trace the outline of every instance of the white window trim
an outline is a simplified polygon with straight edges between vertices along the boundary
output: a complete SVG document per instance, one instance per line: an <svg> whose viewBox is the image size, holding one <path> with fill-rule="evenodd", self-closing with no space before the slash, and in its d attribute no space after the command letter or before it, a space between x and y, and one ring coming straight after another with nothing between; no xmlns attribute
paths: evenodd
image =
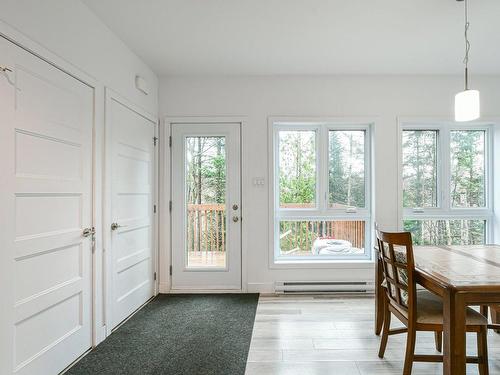
<svg viewBox="0 0 500 375"><path fill-rule="evenodd" d="M373 163L373 119L363 118L312 118L268 117L269 161L269 268L333 268L337 267L348 268L355 268L372 267L373 259L372 242L373 244L372 232L374 212L372 207L373 197L372 177ZM276 231L280 219L299 219L306 218L312 220L365 220L365 252L364 256L342 258L336 257L317 259L313 256L309 257L283 257L279 256L279 236ZM328 130L361 130L366 131L365 146L365 208L351 212L341 209L328 208L328 168L321 169L320 164L324 164L328 154L328 142L319 142L318 138L328 137ZM316 208L298 210L290 209L281 209L279 217L276 210L279 199L277 164L279 154L277 133L281 130L316 130L316 150L317 154L316 165L317 182L316 187Z"/></svg>
<svg viewBox="0 0 500 375"><path fill-rule="evenodd" d="M496 120L475 121L466 123L461 123L449 120L439 120L416 118L398 118L398 125L398 210L398 221L400 230L403 230L403 220L430 220L449 219L486 220L486 234L485 239L486 243L493 243L494 239L494 154L494 142L495 136L494 131ZM438 147L438 176L437 180L438 208L425 208L417 213L411 208L403 208L402 153L402 136L404 130L435 130L439 132L437 141ZM482 208L452 208L450 201L451 195L446 188L450 179L450 150L449 133L455 130L484 130L486 138L485 162L486 206Z"/></svg>

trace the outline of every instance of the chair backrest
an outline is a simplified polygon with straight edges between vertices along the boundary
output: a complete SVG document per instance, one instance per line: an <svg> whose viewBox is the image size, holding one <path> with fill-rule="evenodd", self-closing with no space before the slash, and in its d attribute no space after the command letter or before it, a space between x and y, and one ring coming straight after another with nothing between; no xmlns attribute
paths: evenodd
<svg viewBox="0 0 500 375"><path fill-rule="evenodd" d="M382 265L383 273L386 286L386 293L390 304L402 311L408 313L408 319L416 315L416 285L414 277L414 261L411 232L390 233L381 231L376 225L376 231L377 243L379 251L379 259Z"/></svg>

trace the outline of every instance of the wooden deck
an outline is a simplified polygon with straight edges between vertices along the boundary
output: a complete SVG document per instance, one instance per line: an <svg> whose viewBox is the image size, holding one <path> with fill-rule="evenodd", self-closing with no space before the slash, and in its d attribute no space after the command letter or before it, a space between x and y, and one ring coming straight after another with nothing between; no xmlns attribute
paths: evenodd
<svg viewBox="0 0 500 375"><path fill-rule="evenodd" d="M206 267L223 268L227 265L225 264L226 258L226 252L217 251L219 252L214 251L210 252L206 251L198 252L200 251L193 251L188 254L189 263L187 267L194 267L192 268L201 267L199 268Z"/></svg>

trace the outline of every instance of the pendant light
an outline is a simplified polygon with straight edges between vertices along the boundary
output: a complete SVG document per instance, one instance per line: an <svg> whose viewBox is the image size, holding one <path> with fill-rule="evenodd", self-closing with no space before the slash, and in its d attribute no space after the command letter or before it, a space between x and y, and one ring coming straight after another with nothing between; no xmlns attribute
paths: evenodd
<svg viewBox="0 0 500 375"><path fill-rule="evenodd" d="M465 41L465 56L463 62L465 66L465 90L456 94L455 99L455 121L461 122L474 120L480 117L480 95L478 90L473 90L469 89L468 63L469 61L470 43L468 39L468 31L469 27L468 14L468 0L464 0L465 16L465 29L464 33Z"/></svg>

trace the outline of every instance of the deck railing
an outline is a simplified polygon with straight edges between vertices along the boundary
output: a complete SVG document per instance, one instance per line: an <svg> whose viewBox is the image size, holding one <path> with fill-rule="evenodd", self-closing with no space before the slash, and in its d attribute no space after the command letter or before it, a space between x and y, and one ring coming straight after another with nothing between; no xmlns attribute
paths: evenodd
<svg viewBox="0 0 500 375"><path fill-rule="evenodd" d="M361 220L353 221L292 221L282 222L281 233L281 247L285 250L298 249L304 251L310 251L313 243L317 237L325 236L350 241L353 247L363 248L365 240L365 222ZM188 252L222 252L226 251L226 213L224 204L189 204L187 212L187 242Z"/></svg>
<svg viewBox="0 0 500 375"><path fill-rule="evenodd" d="M282 251L298 251L307 252L311 251L312 246L316 238L321 237L326 237L344 240L351 242L352 246L360 249L364 248L365 236L365 222L358 220L356 221L286 221L281 223L280 228L280 245Z"/></svg>
<svg viewBox="0 0 500 375"><path fill-rule="evenodd" d="M187 219L187 241L188 251L193 252L225 252L226 225L225 204L188 204Z"/></svg>

